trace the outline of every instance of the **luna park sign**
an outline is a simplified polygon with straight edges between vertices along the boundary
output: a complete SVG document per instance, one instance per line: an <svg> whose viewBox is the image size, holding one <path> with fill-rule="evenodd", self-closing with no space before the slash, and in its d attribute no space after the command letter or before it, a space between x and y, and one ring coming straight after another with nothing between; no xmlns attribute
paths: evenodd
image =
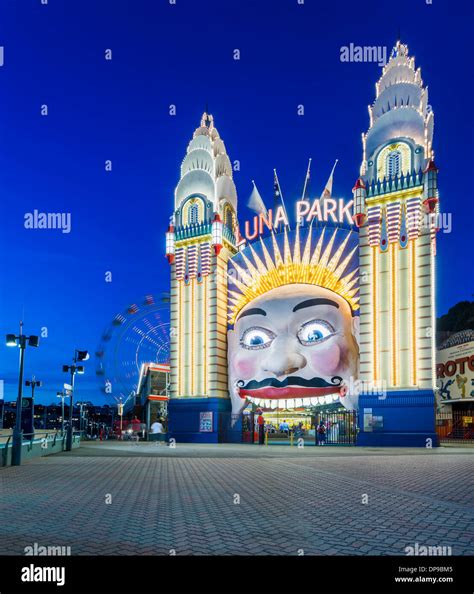
<svg viewBox="0 0 474 594"><path fill-rule="evenodd" d="M299 224L308 223L314 220L321 222L332 222L340 224L346 223L351 227L353 223L352 217L353 199L347 202L342 198L337 199L333 198L323 198L312 200L300 200L295 203L295 219ZM267 230L277 229L290 224L286 211L283 205L279 205L274 209L268 209L267 214L260 213L244 223L244 236L239 236L238 241L238 245L255 240Z"/></svg>

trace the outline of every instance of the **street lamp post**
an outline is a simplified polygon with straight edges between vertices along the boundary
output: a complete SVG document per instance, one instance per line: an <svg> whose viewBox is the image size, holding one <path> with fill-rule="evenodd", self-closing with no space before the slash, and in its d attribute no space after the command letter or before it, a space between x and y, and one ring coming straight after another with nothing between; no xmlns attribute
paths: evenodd
<svg viewBox="0 0 474 594"><path fill-rule="evenodd" d="M14 334L7 334L6 339L6 345L12 347L16 346L20 348L19 379L17 400L16 407L16 420L12 438L12 451L11 466L21 465L21 454L23 437L21 421L22 413L23 387L24 361L25 352L27 344L33 347L39 347L39 340L38 336L27 336L23 334L23 322L20 322L20 332L18 336Z"/></svg>
<svg viewBox="0 0 474 594"><path fill-rule="evenodd" d="M79 427L79 429L82 437L83 423L83 402L81 401L82 402L78 403L80 407Z"/></svg>
<svg viewBox="0 0 474 594"><path fill-rule="evenodd" d="M76 365L77 362L89 360L89 355L88 351L80 351L76 349L73 359L73 365L63 365L63 372L70 373L71 377L70 392L70 398L69 421L66 439L66 451L72 451L73 433L73 421L74 389L74 382L76 373L83 374L84 372L84 365Z"/></svg>
<svg viewBox="0 0 474 594"><path fill-rule="evenodd" d="M85 402L83 401L82 401L78 403L80 407L80 416L79 427L82 434L82 432L84 427L85 415L85 411L84 406Z"/></svg>
<svg viewBox="0 0 474 594"><path fill-rule="evenodd" d="M61 422L61 434L64 435L64 400L66 396L64 390L60 392L57 392L57 397L62 399L61 400L62 413Z"/></svg>
<svg viewBox="0 0 474 594"><path fill-rule="evenodd" d="M34 431L34 405L35 407L34 401L35 389L36 387L40 387L42 386L42 382L38 380L37 381L34 375L31 380L26 380L24 385L28 387L31 386L32 394L32 415L33 433Z"/></svg>
<svg viewBox="0 0 474 594"><path fill-rule="evenodd" d="M120 401L118 405L118 413L120 417L120 435L119 439L122 440L123 438L123 408L122 397L120 397Z"/></svg>

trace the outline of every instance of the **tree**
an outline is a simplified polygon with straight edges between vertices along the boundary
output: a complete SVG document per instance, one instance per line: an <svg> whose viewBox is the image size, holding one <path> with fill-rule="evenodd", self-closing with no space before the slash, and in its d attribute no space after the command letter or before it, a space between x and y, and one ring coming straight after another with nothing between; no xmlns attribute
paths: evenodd
<svg viewBox="0 0 474 594"><path fill-rule="evenodd" d="M474 329L474 302L466 301L461 301L449 309L448 313L442 316L437 319L437 330L444 332L457 332L468 329Z"/></svg>

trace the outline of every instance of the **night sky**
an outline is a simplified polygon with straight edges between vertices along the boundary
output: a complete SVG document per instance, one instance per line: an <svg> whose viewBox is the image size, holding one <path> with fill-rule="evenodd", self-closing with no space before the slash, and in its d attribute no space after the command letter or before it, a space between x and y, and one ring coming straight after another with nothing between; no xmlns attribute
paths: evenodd
<svg viewBox="0 0 474 594"><path fill-rule="evenodd" d="M311 0L247 1L177 0L174 6L166 0L48 0L1 0L0 5L0 45L4 47L4 65L0 67L0 335L18 331L19 319L24 318L26 334L38 334L46 326L48 335L37 349L26 350L26 376L34 374L46 384L37 394L37 402L51 403L67 378L61 371L62 364L69 363L75 347L92 351L86 374L78 379L76 398L104 402L95 373L95 354L104 331L116 314L150 294L157 296L169 289L169 269L164 254L164 235L173 206L173 195L185 149L207 103L232 161L240 160L241 169L234 176L240 201L240 222L250 215L244 207L254 178L265 201L271 206L273 167L277 168L287 206L300 197L308 158L314 159L309 197L319 197L334 161L338 157L333 195L349 199L361 160L361 134L369 127L367 104L372 103L381 68L375 63L341 63L340 48L350 44L393 47L399 32L421 68L435 114L434 148L438 167L442 211L452 214L452 233L438 235L437 315L441 315L458 301L472 298L472 198L468 178L472 172L472 9L466 4L435 0L429 5L422 0L326 2ZM71 232L24 229L24 215L36 209L41 212L71 213ZM0 347L0 378L5 380L5 400L15 399L19 351ZM169 116L169 105L176 104L177 116ZM106 49L112 49L112 61L104 60ZM104 171L107 159L112 160L112 172ZM305 116L296 115L299 104L304 105ZM240 49L241 60L233 60L234 49ZM112 271L112 283L105 282L106 271ZM48 105L48 116L40 115L43 104Z"/></svg>

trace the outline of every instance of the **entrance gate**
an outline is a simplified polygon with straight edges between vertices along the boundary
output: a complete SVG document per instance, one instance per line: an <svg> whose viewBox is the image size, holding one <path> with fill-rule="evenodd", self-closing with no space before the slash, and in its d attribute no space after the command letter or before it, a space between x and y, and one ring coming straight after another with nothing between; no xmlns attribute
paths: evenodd
<svg viewBox="0 0 474 594"><path fill-rule="evenodd" d="M290 427L290 435L287 433L274 432L271 427L268 437L268 443L277 445L293 443L297 446L297 441L299 437L303 437L305 445L318 444L318 427L322 421L325 427L324 440L325 445L355 445L357 434L357 411L343 410L341 411L313 411L310 413L311 417L311 430L307 430L301 435L295 425ZM242 443L258 443L258 437L255 425L257 415L253 413L246 415L242 415L241 436ZM283 413L281 415L282 419L291 415Z"/></svg>
<svg viewBox="0 0 474 594"><path fill-rule="evenodd" d="M470 402L471 408L464 407L461 409L454 408L450 411L446 411L438 412L436 416L436 432L441 443L465 443L474 444L474 408Z"/></svg>
<svg viewBox="0 0 474 594"><path fill-rule="evenodd" d="M339 412L319 412L315 413L315 422L316 432L315 430L316 445L320 440L321 434L318 429L322 421L325 429L323 442L328 445L355 445L357 433L357 411L344 410Z"/></svg>

